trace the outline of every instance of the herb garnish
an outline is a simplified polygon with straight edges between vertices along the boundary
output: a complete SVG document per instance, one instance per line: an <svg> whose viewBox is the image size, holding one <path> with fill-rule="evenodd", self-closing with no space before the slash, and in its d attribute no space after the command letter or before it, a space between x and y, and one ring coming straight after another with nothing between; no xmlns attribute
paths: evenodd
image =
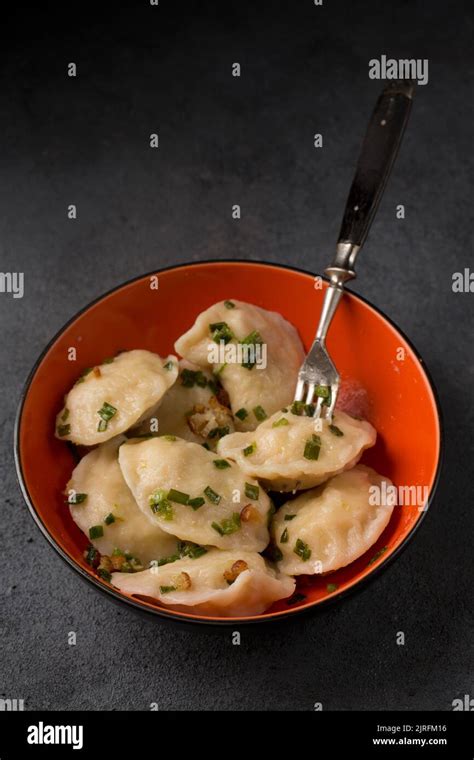
<svg viewBox="0 0 474 760"><path fill-rule="evenodd" d="M217 322L209 324L209 329L212 335L213 341L217 343L223 342L225 344L229 343L234 337L232 330L226 322Z"/></svg>
<svg viewBox="0 0 474 760"><path fill-rule="evenodd" d="M309 560L311 556L311 551L308 545L299 538L296 541L295 546L293 550L295 554L296 554L301 558L304 563Z"/></svg>
<svg viewBox="0 0 474 760"><path fill-rule="evenodd" d="M114 417L118 410L112 405L107 402L104 402L101 408L97 413L98 413L101 419L99 423L97 428L98 432L103 432L107 429L109 421Z"/></svg>
<svg viewBox="0 0 474 760"><path fill-rule="evenodd" d="M265 411L261 405L257 405L253 410L254 415L259 422L261 422L267 419L267 415Z"/></svg>
<svg viewBox="0 0 474 760"><path fill-rule="evenodd" d="M251 455L256 451L257 447L257 445L255 441L248 446L243 449L242 452L245 457L247 457Z"/></svg>
<svg viewBox="0 0 474 760"><path fill-rule="evenodd" d="M319 456L321 445L321 437L313 433L311 439L307 440L305 444L304 453L304 457L309 460L317 460Z"/></svg>
<svg viewBox="0 0 474 760"><path fill-rule="evenodd" d="M214 491L210 486L207 486L203 491L208 500L213 503L217 505L221 500L221 496Z"/></svg>
<svg viewBox="0 0 474 760"><path fill-rule="evenodd" d="M230 463L227 460L223 459L217 459L213 460L213 463L216 468L221 470L226 469L231 467Z"/></svg>
<svg viewBox="0 0 474 760"><path fill-rule="evenodd" d="M222 536L231 534L235 532L240 529L241 525L240 514L236 512L234 512L231 518L227 518L221 521L221 523L213 522L211 524L212 528L218 532Z"/></svg>
<svg viewBox="0 0 474 760"><path fill-rule="evenodd" d="M259 496L259 486L255 485L245 482L245 496L253 500L258 500Z"/></svg>

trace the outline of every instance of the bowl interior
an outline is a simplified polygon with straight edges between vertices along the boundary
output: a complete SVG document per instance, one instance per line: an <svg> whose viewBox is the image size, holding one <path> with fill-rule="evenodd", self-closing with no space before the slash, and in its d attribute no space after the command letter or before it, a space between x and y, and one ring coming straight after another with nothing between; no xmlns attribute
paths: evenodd
<svg viewBox="0 0 474 760"><path fill-rule="evenodd" d="M95 583L119 597L129 598L96 577L81 555L88 542L72 520L61 496L75 463L70 449L53 436L55 417L62 404L63 398L83 368L94 365L120 350L145 349L164 355L174 352L174 340L192 325L197 314L218 300L236 298L279 312L297 328L307 350L312 342L326 284L321 289L311 274L268 264L233 261L200 263L173 268L130 282L99 299L71 321L51 343L30 377L19 416L17 455L20 481L32 511L59 551ZM361 459L399 486L418 487L418 494L431 494L436 480L440 453L440 427L436 401L429 380L411 345L384 316L359 298L349 293L341 302L329 334L328 347L342 377L341 402L344 407L367 418L379 432L376 446ZM276 604L259 619L287 614L307 605L318 604L360 582L393 554L419 523L424 510L417 505L396 506L390 522L377 544L351 565L325 577L299 577L296 598ZM200 620L199 616L164 610L166 616ZM163 615L163 608L141 599L138 604ZM75 348L76 361L68 360Z"/></svg>

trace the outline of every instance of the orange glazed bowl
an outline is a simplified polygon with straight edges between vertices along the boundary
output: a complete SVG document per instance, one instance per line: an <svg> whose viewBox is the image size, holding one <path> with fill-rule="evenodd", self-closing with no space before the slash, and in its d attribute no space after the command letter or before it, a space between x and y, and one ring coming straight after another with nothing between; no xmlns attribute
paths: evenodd
<svg viewBox="0 0 474 760"><path fill-rule="evenodd" d="M123 604L155 616L179 621L228 624L277 620L338 599L376 574L400 553L423 520L434 493L439 475L441 455L441 422L436 393L420 357L410 342L386 316L359 296L348 292L341 302L329 332L328 349L341 375L340 406L367 418L378 431L377 445L364 453L361 459L399 487L415 487L423 496L422 504L395 506L389 523L375 545L355 562L327 576L298 576L296 591L291 599L277 602L263 614L253 617L231 618L207 617L170 610L154 601L125 594L97 576L82 555L89 542L71 518L62 493L76 463L69 447L54 436L56 414L62 408L63 398L84 368L101 363L103 359L121 350L146 349L164 356L174 352L174 341L192 325L197 315L216 301L235 298L279 313L297 328L307 351L313 340L327 283L306 272L267 263L231 260L186 264L147 274L118 287L86 307L59 331L39 358L26 383L18 411L15 432L15 451L17 474L24 497L37 526L63 559L93 586ZM76 348L77 361L68 361L68 349Z"/></svg>

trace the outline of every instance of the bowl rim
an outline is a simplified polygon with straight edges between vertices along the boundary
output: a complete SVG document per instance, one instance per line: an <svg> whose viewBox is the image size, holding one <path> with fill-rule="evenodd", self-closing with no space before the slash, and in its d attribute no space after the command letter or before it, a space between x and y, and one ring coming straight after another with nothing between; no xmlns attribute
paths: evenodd
<svg viewBox="0 0 474 760"><path fill-rule="evenodd" d="M208 618L158 607L144 606L141 601L124 595L117 589L103 583L97 578L87 573L57 542L39 515L29 494L23 474L20 452L20 431L25 400L38 369L49 350L71 324L94 305L121 289L147 277L169 271L205 265L238 264L287 270L313 277L321 277L325 282L329 282L329 278L299 267L263 260L250 260L241 258L223 259L209 259L175 264L146 272L122 282L95 298L80 309L60 327L40 353L23 384L16 413L13 438L16 475L19 487L31 517L42 534L67 565L77 572L81 578L116 602L124 604L155 619L164 619L182 624L197 624L210 626L253 625L282 621L300 614L322 609L362 589L377 577L401 554L422 524L431 505L438 488L444 455L444 422L438 392L425 362L413 343L393 320L384 311L364 297L347 288L347 292L374 311L402 336L420 363L433 397L439 429L439 444L436 470L432 486L425 506L416 522L398 546L366 575L362 578L349 584L346 588L323 599L272 613L266 613L253 617Z"/></svg>

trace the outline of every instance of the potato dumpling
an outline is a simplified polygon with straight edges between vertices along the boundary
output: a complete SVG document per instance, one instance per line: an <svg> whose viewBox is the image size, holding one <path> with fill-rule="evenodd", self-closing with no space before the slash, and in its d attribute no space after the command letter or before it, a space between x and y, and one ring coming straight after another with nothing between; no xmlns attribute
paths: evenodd
<svg viewBox="0 0 474 760"><path fill-rule="evenodd" d="M219 455L235 461L247 476L257 479L267 488L284 492L314 487L336 474L355 465L365 449L374 445L377 433L370 423L353 418L341 411L337 412L331 424L326 421L298 415L287 409L275 414L269 419L261 423L254 432L229 434L219 442L217 450Z"/></svg>
<svg viewBox="0 0 474 760"><path fill-rule="evenodd" d="M238 300L233 299L216 303L198 316L194 325L175 342L175 350L188 360L204 368L212 368L218 371L219 379L229 396L232 411L235 417L235 425L237 430L253 430L265 416L270 416L278 409L291 402L296 386L298 370L304 358L303 346L296 329L279 314ZM224 362L216 361L218 348L227 352Z"/></svg>
<svg viewBox="0 0 474 760"><path fill-rule="evenodd" d="M159 527L183 540L226 549L238 549L252 551L263 551L269 542L268 521L271 503L266 493L252 478L246 477L238 466L207 450L203 446L170 436L164 436L136 442L132 440L120 447L119 460L123 475L139 506L147 515L151 515Z"/></svg>
<svg viewBox="0 0 474 760"><path fill-rule="evenodd" d="M146 350L134 350L121 353L111 360L84 372L69 392L65 398L64 407L58 415L56 422L56 436L80 445L89 446L104 442L136 425L156 408L166 391L176 380L178 373L178 363L176 357L170 356L163 358Z"/></svg>
<svg viewBox="0 0 474 760"><path fill-rule="evenodd" d="M75 522L101 554L111 556L115 550L120 550L122 555L130 554L146 568L151 560L158 560L175 552L178 542L176 538L165 532L147 515L140 510L124 479L118 463L118 448L127 439L123 436L119 436L110 441L100 445L85 456L75 468L67 487L67 496L70 512Z"/></svg>
<svg viewBox="0 0 474 760"><path fill-rule="evenodd" d="M278 566L282 572L292 575L326 573L336 570L349 564L366 552L377 540L389 522L393 509L393 504L383 505L375 496L375 492L382 487L383 480L389 487L391 482L366 466L359 465L332 478L322 486L308 491L283 505L274 516L271 529L277 556L281 556Z"/></svg>

